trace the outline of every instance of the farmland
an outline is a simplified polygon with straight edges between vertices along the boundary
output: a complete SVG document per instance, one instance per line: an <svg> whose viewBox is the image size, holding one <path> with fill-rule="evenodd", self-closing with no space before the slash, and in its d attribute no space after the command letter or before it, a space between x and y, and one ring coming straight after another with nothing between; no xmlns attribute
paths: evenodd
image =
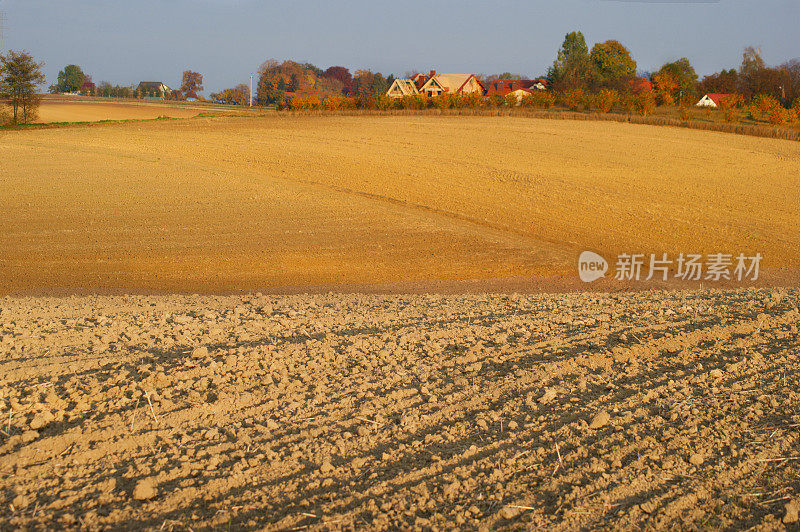
<svg viewBox="0 0 800 532"><path fill-rule="evenodd" d="M797 517L800 464L798 291L741 289L608 294L411 296L345 295L151 296L5 299L0 318L0 402L3 418L0 440L0 521L9 529L275 530L517 529L780 529Z"/></svg>
<svg viewBox="0 0 800 532"><path fill-rule="evenodd" d="M573 286L576 256L586 248L612 258L620 253L762 253L764 283L780 284L792 279L800 262L800 200L797 196L800 143L634 124L503 117L369 116L307 116L275 115L261 118L213 118L2 132L0 231L0 294L124 293L181 292L219 293L262 289L303 290L334 287L419 289L432 286L444 289L470 281L469 289Z"/></svg>
<svg viewBox="0 0 800 532"><path fill-rule="evenodd" d="M46 99L40 104L38 123L67 122L94 122L106 120L122 120L149 119L161 117L180 118L188 118L196 115L201 111L187 107L181 107L158 104L123 103L91 101L69 101Z"/></svg>
<svg viewBox="0 0 800 532"><path fill-rule="evenodd" d="M9 528L266 529L492 529L671 528L780 529L797 518L798 499L798 268L800 261L798 142L632 124L509 117L296 115L275 113L264 117L207 117L0 131L0 250L0 296L0 333L0 523ZM756 284L596 281L589 293L576 276L576 256L587 248L610 258L620 253L762 253L762 276Z"/></svg>

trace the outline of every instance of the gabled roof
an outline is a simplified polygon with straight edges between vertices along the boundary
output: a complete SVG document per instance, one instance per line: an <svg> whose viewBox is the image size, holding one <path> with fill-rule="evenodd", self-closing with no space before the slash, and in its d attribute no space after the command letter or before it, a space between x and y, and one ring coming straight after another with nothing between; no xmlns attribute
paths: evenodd
<svg viewBox="0 0 800 532"><path fill-rule="evenodd" d="M155 89L159 90L163 87L168 89L170 88L163 83L164 82L143 81L139 83L139 88L151 89Z"/></svg>
<svg viewBox="0 0 800 532"><path fill-rule="evenodd" d="M715 105L719 105L720 104L720 100L725 97L729 95L728 94L716 93L709 93L704 95L704 96L701 100L706 97L707 97L712 101L713 101Z"/></svg>
<svg viewBox="0 0 800 532"><path fill-rule="evenodd" d="M409 96L419 94L419 92L413 79L395 79L392 85L389 89L386 94L390 96L392 92L397 91L403 96Z"/></svg>
<svg viewBox="0 0 800 532"><path fill-rule="evenodd" d="M422 91L430 85L435 84L442 88L445 92L452 93L458 93L473 77L484 90L486 89L474 74L436 74L427 81L420 90Z"/></svg>

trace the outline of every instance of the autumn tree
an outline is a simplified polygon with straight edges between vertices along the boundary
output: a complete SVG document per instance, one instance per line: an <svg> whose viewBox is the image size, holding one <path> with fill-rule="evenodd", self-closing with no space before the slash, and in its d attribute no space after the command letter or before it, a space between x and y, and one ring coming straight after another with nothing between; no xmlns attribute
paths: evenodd
<svg viewBox="0 0 800 532"><path fill-rule="evenodd" d="M663 105L672 105L675 101L675 94L678 89L678 85L669 72L659 71L651 76L651 80L659 101Z"/></svg>
<svg viewBox="0 0 800 532"><path fill-rule="evenodd" d="M239 105L244 106L249 104L249 87L244 84L239 84L234 87L225 89L219 93L214 93L210 94L210 98L214 101L234 105Z"/></svg>
<svg viewBox="0 0 800 532"><path fill-rule="evenodd" d="M90 75L85 75L83 82L79 88L79 92L85 95L94 94L96 87Z"/></svg>
<svg viewBox="0 0 800 532"><path fill-rule="evenodd" d="M76 92L83 86L86 76L79 65L68 65L58 73L58 79L53 92L65 92L69 93Z"/></svg>
<svg viewBox="0 0 800 532"><path fill-rule="evenodd" d="M357 70L354 76L354 86L355 84L354 95L361 97L366 97L373 96L375 93L374 84L376 75L369 70L363 69L361 70Z"/></svg>
<svg viewBox="0 0 800 532"><path fill-rule="evenodd" d="M760 49L750 46L744 49L742 63L739 70L739 74L744 77L751 76L760 70L766 68L766 65L761 55Z"/></svg>
<svg viewBox="0 0 800 532"><path fill-rule="evenodd" d="M746 47L743 53L742 63L739 69L737 90L748 100L758 95L768 95L776 99L784 105L789 105L796 91L800 91L800 65L790 62L775 68L767 66L762 57L759 50L753 47Z"/></svg>
<svg viewBox="0 0 800 532"><path fill-rule="evenodd" d="M199 98L199 93L203 91L203 77L200 73L189 70L183 72L182 81L180 88L180 92L184 95L185 98Z"/></svg>
<svg viewBox="0 0 800 532"><path fill-rule="evenodd" d="M377 95L385 95L393 81L393 78L391 82L386 78L379 72L374 74L372 87L373 89L373 93Z"/></svg>
<svg viewBox="0 0 800 532"><path fill-rule="evenodd" d="M592 79L598 87L607 87L620 86L620 82L626 82L635 77L637 64L632 58L629 50L616 40L609 40L603 43L598 43L593 46L590 55L590 62L592 70Z"/></svg>
<svg viewBox="0 0 800 532"><path fill-rule="evenodd" d="M548 78L552 86L560 89L571 88L582 88L588 84L591 72L588 48L582 33L578 31L567 34L554 62L548 71Z"/></svg>
<svg viewBox="0 0 800 532"><path fill-rule="evenodd" d="M735 69L724 70L704 77L699 85L699 92L704 94L709 93L730 94L736 92L739 84L738 73Z"/></svg>
<svg viewBox="0 0 800 532"><path fill-rule="evenodd" d="M45 77L41 70L45 63L37 63L30 54L25 51L18 52L11 50L6 56L0 55L0 100L6 100L12 112L11 116L13 123L26 123L36 121L40 99L36 89L45 82Z"/></svg>
<svg viewBox="0 0 800 532"><path fill-rule="evenodd" d="M290 76L289 81L287 85L287 92L295 92L299 90L300 86L299 78L296 72L293 72Z"/></svg>
<svg viewBox="0 0 800 532"><path fill-rule="evenodd" d="M793 59L780 65L778 68L784 71L789 85L785 88L785 103L794 102L800 97L800 59Z"/></svg>
<svg viewBox="0 0 800 532"><path fill-rule="evenodd" d="M347 68L340 66L332 66L324 71L323 76L326 78L338 81L342 86L342 92L346 95L352 94L354 91L354 82L353 77Z"/></svg>
<svg viewBox="0 0 800 532"><path fill-rule="evenodd" d="M696 95L698 86L698 77L694 68L687 58L682 58L675 61L664 64L658 72L661 74L667 74L674 82L676 86L672 96L677 99L685 97L693 97Z"/></svg>

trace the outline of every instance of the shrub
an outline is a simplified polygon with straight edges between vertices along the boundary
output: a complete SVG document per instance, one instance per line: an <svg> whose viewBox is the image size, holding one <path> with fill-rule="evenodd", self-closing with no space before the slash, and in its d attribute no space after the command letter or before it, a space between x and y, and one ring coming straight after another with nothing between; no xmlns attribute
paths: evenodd
<svg viewBox="0 0 800 532"><path fill-rule="evenodd" d="M680 118L685 121L690 120L693 116L692 110L685 106L680 107Z"/></svg>
<svg viewBox="0 0 800 532"><path fill-rule="evenodd" d="M321 101L321 108L328 110L342 110L354 108L353 101L349 98L341 96L330 96Z"/></svg>
<svg viewBox="0 0 800 532"><path fill-rule="evenodd" d="M598 110L604 113L609 113L614 106L620 99L619 93L615 90L603 89L595 96L595 104Z"/></svg>
<svg viewBox="0 0 800 532"><path fill-rule="evenodd" d="M748 109L748 116L753 119L760 120L766 119L772 121L771 117L777 110L781 106L777 99L769 95L761 94L757 94L752 100Z"/></svg>
<svg viewBox="0 0 800 532"><path fill-rule="evenodd" d="M406 96L401 99L402 108L410 110L418 110L427 108L429 104L429 100L426 96L420 95L414 95L412 96Z"/></svg>
<svg viewBox="0 0 800 532"><path fill-rule="evenodd" d="M644 92L634 96L634 104L636 112L642 116L647 116L653 113L656 107L656 102L654 94L650 92Z"/></svg>
<svg viewBox="0 0 800 532"><path fill-rule="evenodd" d="M453 97L447 93L443 93L433 98L433 103L436 108L440 110L444 110L448 109L452 107L452 101Z"/></svg>
<svg viewBox="0 0 800 532"><path fill-rule="evenodd" d="M460 99L461 106L465 108L470 108L474 109L480 106L482 102L482 96L477 93L470 93L462 96Z"/></svg>
<svg viewBox="0 0 800 532"><path fill-rule="evenodd" d="M377 94L374 99L375 109L383 111L388 110L391 106L391 102L389 97L384 94Z"/></svg>
<svg viewBox="0 0 800 532"><path fill-rule="evenodd" d="M530 95L528 99L529 103L532 107L547 109L551 108L556 102L556 96L551 92L545 91L541 91L537 90Z"/></svg>
<svg viewBox="0 0 800 532"><path fill-rule="evenodd" d="M307 97L297 97L292 99L289 103L289 108L294 111L305 110L311 110L320 108L321 101L315 96L309 96Z"/></svg>
<svg viewBox="0 0 800 532"><path fill-rule="evenodd" d="M620 98L619 104L622 108L627 114L632 114L636 109L636 96L630 93L624 93Z"/></svg>
<svg viewBox="0 0 800 532"><path fill-rule="evenodd" d="M724 97L720 100L720 107L726 106L732 108L738 109L743 107L745 102L743 96L737 93L733 93Z"/></svg>
<svg viewBox="0 0 800 532"><path fill-rule="evenodd" d="M367 109L367 110L376 108L375 97L371 96L361 96L356 98L356 108L361 109Z"/></svg>
<svg viewBox="0 0 800 532"><path fill-rule="evenodd" d="M796 111L794 112L800 111L800 97L797 97L794 101L792 105L792 109Z"/></svg>
<svg viewBox="0 0 800 532"><path fill-rule="evenodd" d="M503 101L505 107L511 108L515 108L518 104L517 96L513 93L509 93L504 96Z"/></svg>
<svg viewBox="0 0 800 532"><path fill-rule="evenodd" d="M585 90L581 89L570 89L561 93L559 96L560 103L572 111L577 111L584 102L586 98Z"/></svg>
<svg viewBox="0 0 800 532"><path fill-rule="evenodd" d="M586 93L581 103L584 110L588 111L592 111L596 106L596 96L590 93Z"/></svg>
<svg viewBox="0 0 800 532"><path fill-rule="evenodd" d="M771 109L767 117L769 122L774 125L781 125L789 122L789 111L781 106L779 105Z"/></svg>
<svg viewBox="0 0 800 532"><path fill-rule="evenodd" d="M719 103L719 107L723 114L723 117L726 122L731 122L735 120L737 115L736 110L740 108L744 105L744 98L739 94L731 94L720 99Z"/></svg>
<svg viewBox="0 0 800 532"><path fill-rule="evenodd" d="M496 108L502 107L504 102L503 96L496 94L490 94L486 101L486 102L489 107Z"/></svg>

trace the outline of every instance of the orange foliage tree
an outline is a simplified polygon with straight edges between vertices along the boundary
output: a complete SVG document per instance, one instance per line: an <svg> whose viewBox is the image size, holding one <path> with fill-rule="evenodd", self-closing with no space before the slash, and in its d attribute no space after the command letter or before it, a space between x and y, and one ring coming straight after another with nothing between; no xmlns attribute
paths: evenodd
<svg viewBox="0 0 800 532"><path fill-rule="evenodd" d="M678 88L678 84L668 72L658 72L653 74L651 79L657 96L658 102L663 105L672 105L675 100L675 94Z"/></svg>
<svg viewBox="0 0 800 532"><path fill-rule="evenodd" d="M183 72L180 91L184 96L186 98L199 98L199 94L203 89L203 77L200 73L189 70Z"/></svg>

